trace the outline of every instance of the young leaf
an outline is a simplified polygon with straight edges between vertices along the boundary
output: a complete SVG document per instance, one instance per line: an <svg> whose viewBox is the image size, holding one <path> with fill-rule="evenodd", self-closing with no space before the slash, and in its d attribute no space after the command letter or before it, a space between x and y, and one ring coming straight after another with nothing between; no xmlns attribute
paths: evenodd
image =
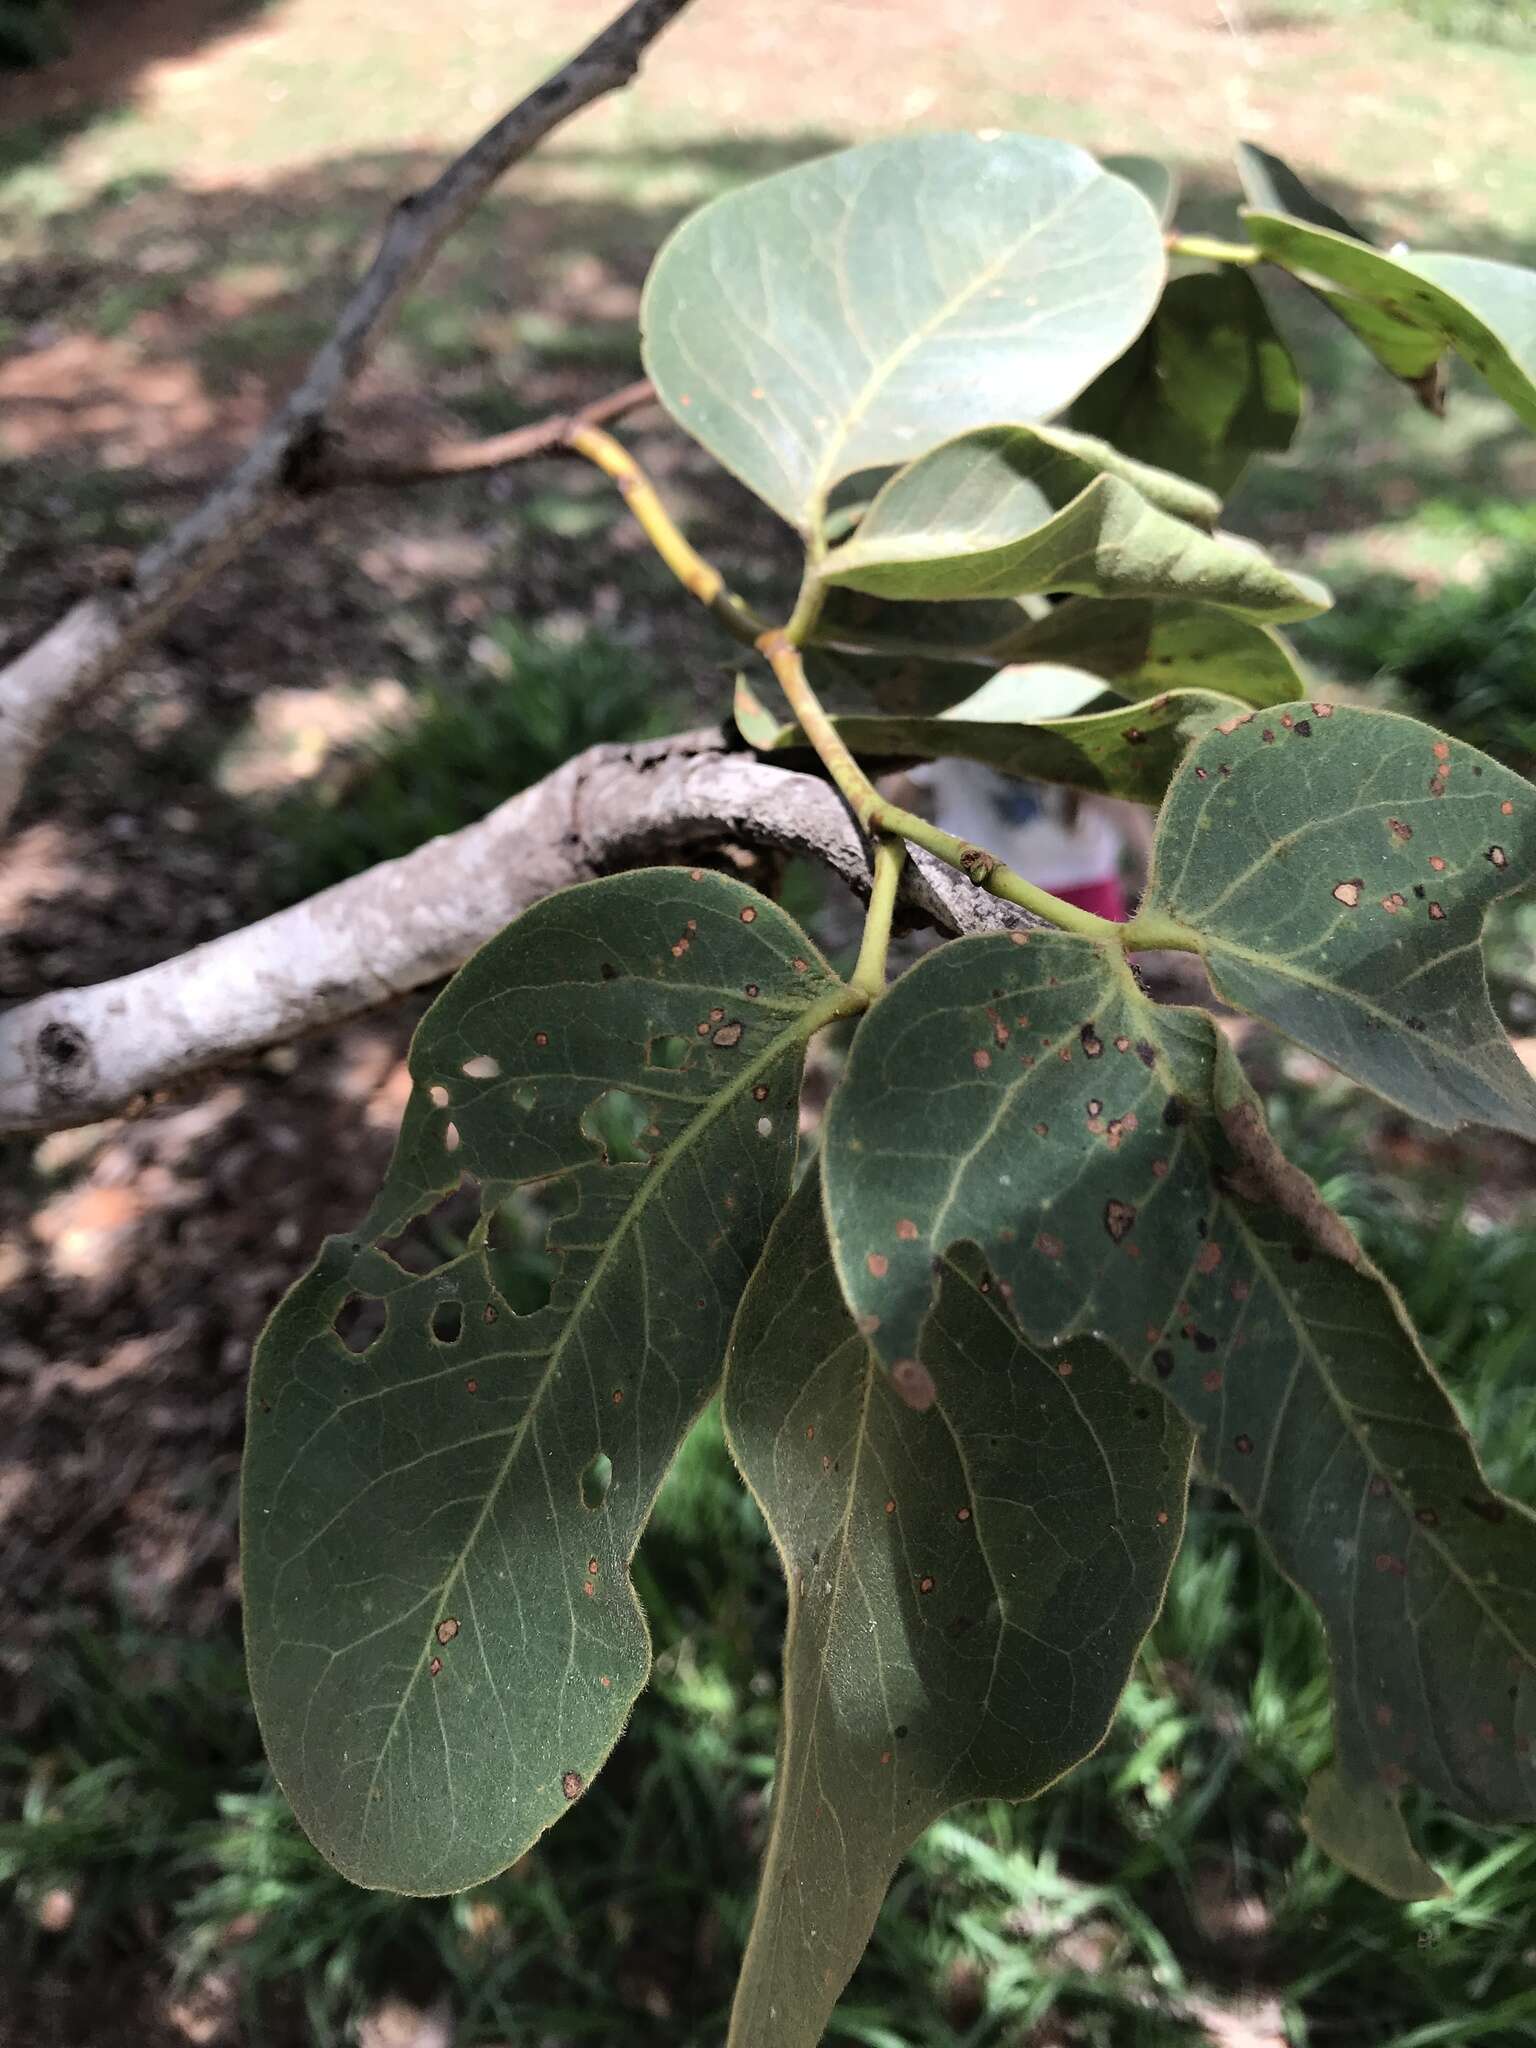
<svg viewBox="0 0 1536 2048"><path fill-rule="evenodd" d="M1196 1431L1200 1461L1263 1534L1280 1567L1317 1605L1327 1629L1341 1770L1351 1785L1421 1783L1453 1809L1482 1820L1536 1817L1536 1516L1491 1492L1453 1409L1389 1292L1308 1181L1278 1155L1220 1033L1205 1013L1156 1007L1138 992L1117 950L1064 934L969 938L942 947L899 980L863 1022L829 1113L823 1165L831 1244L846 1298L908 1401L930 1399L921 1338L933 1291L929 1264L961 1242L977 1246L1027 1338L1050 1343L1091 1329L1173 1402Z"/></svg>
<svg viewBox="0 0 1536 2048"><path fill-rule="evenodd" d="M1158 299L1165 267L1160 226L1143 195L1071 144L1021 135L932 134L870 144L785 171L713 202L688 219L663 246L647 282L640 311L645 365L663 402L682 426L794 527L815 535L832 486L858 471L901 463L968 428L1003 418L1041 418L1059 410L1138 333Z"/></svg>
<svg viewBox="0 0 1536 2048"><path fill-rule="evenodd" d="M1314 293L1348 326L1389 373L1407 383L1427 408L1438 413L1443 409L1444 377L1441 361L1445 345L1440 333L1383 307L1314 285ZM1368 236L1313 192L1282 159L1253 145L1239 144L1236 152L1240 176L1250 207L1265 215L1284 216L1371 247Z"/></svg>
<svg viewBox="0 0 1536 2048"><path fill-rule="evenodd" d="M971 697L936 717L839 716L833 723L856 757L864 760L960 758L984 763L1003 773L1152 804L1159 803L1192 735L1231 713L1231 700L1196 691L1171 692L1137 705L1073 716L1040 717L1039 695L1042 681L1058 684L1069 672L1012 668L993 678ZM808 744L797 725L780 725L744 685L737 685L736 722L749 743L763 753L803 748ZM1102 694L1095 677L1080 676L1085 700Z"/></svg>
<svg viewBox="0 0 1536 2048"><path fill-rule="evenodd" d="M1443 253L1388 255L1347 236L1265 212L1249 211L1243 217L1252 240L1270 260L1300 274L1306 281L1331 283L1403 325L1417 327L1460 354L1528 427L1536 428L1536 272L1509 263Z"/></svg>
<svg viewBox="0 0 1536 2048"><path fill-rule="evenodd" d="M996 426L966 435L913 462L885 485L853 536L826 557L819 572L825 581L884 596L947 601L1065 590L1105 598L1183 597L1217 605L1262 622L1301 618L1328 608L1330 600L1320 584L1286 573L1253 543L1223 534L1212 535L1158 508L1125 479L1105 472L1063 503L1058 492L1078 471L1030 431Z"/></svg>
<svg viewBox="0 0 1536 2048"><path fill-rule="evenodd" d="M1425 1120L1448 1128L1470 1119L1536 1136L1536 1091L1492 1010L1481 963L1480 936L1487 905L1528 884L1536 870L1536 789L1488 757L1411 719L1381 711L1313 704L1268 720L1254 712L1219 724L1184 758L1160 819L1142 915L1175 920L1195 936L1218 994L1236 1006L1263 1017L1373 1090Z"/></svg>
<svg viewBox="0 0 1536 2048"><path fill-rule="evenodd" d="M355 1882L414 1893L459 1889L503 1870L577 1797L607 1756L649 1671L649 1641L628 1566L658 1487L687 1429L715 1386L736 1301L790 1184L805 1037L846 1000L801 932L766 899L716 874L672 869L593 882L546 899L480 950L427 1013L411 1046L412 1093L391 1173L360 1239L333 1238L272 1316L253 1365L242 1515L247 1637L253 1693L272 1767L316 1846ZM425 1274L407 1272L380 1243L457 1182L463 1169L489 1184L555 1178L560 1207L548 1241L557 1271L548 1307L518 1316L497 1286L496 1248L483 1226L469 1250ZM599 1136L606 1110L627 1108L645 1163L608 1163ZM336 1325L352 1300L383 1327L354 1355Z"/></svg>
<svg viewBox="0 0 1536 2048"><path fill-rule="evenodd" d="M813 1173L775 1226L733 1331L724 1394L725 1427L736 1461L771 1527L790 1588L781 1737L768 1848L729 2040L733 2048L813 2048L865 1945L897 1862L929 1822L967 1798L1031 1798L1099 1745L1162 1593L1181 1536L1189 1457L1189 1435L1161 1399L1144 1391L1105 1347L1084 1339L1066 1361L1041 1357L959 1265L946 1263L922 1352L936 1395L922 1415L900 1401L849 1318L831 1262Z"/></svg>
<svg viewBox="0 0 1536 2048"><path fill-rule="evenodd" d="M1293 649L1279 633L1216 607L1183 600L1102 600L1080 597L1053 606L1045 618L1020 624L988 649L990 659L1003 663L1052 663L1085 669L1104 679L1119 695L1137 700L1172 689L1199 688L1263 708L1306 695L1310 685Z"/></svg>
<svg viewBox="0 0 1536 2048"><path fill-rule="evenodd" d="M1253 454L1283 452L1290 446L1302 412L1302 386L1293 359L1252 279L1239 269L1225 268L1173 279L1144 333L1078 397L1070 411L1073 425L1108 438L1129 455L1195 479L1225 497Z"/></svg>

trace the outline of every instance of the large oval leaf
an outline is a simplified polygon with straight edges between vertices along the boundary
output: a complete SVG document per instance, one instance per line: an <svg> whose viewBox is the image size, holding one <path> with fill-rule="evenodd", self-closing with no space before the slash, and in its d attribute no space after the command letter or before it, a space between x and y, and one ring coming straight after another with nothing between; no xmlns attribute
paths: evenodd
<svg viewBox="0 0 1536 2048"><path fill-rule="evenodd" d="M982 763L1005 774L1155 805L1159 803L1192 735L1231 712L1231 700L1196 691L1171 692L1134 706L1060 717L1041 716L1034 670L1023 668L1006 670L972 696L937 717L842 715L834 719L835 730L860 760L958 758ZM736 722L751 745L763 752L793 751L809 745L797 725L779 725L741 684L737 687ZM1085 696L1099 696L1094 677L1080 676ZM1057 686L1071 673L1052 669L1040 672Z"/></svg>
<svg viewBox="0 0 1536 2048"><path fill-rule="evenodd" d="M662 400L682 426L795 527L816 534L831 487L856 471L898 464L974 425L1055 413L1128 344L1149 316L1164 278L1163 236L1143 195L1071 144L1019 135L938 134L874 143L791 169L715 201L688 219L661 249L640 307L645 364Z"/></svg>
<svg viewBox="0 0 1536 2048"><path fill-rule="evenodd" d="M1536 1086L1519 1061L1490 1005L1479 943L1487 906L1536 879L1536 791L1521 777L1472 748L1398 714L1317 703L1268 719L1252 712L1219 724L1184 760L1160 818L1143 915L1174 918L1196 938L1218 994L1267 1020L1373 1090L1432 1123L1486 1122L1536 1137Z"/></svg>
<svg viewBox="0 0 1536 2048"><path fill-rule="evenodd" d="M937 1399L921 1415L899 1400L845 1308L827 1245L814 1173L776 1225L733 1332L723 1400L728 1441L774 1535L790 1588L781 1742L759 1901L733 2013L730 2048L813 2048L866 1943L897 1862L929 1822L967 1798L1031 1798L1099 1745L1161 1596L1181 1537L1190 1449L1189 1434L1161 1399L1139 1388L1117 1357L1088 1339L1073 1346L1071 1372L1032 1349L969 1274L946 1262L923 1347Z"/></svg>
<svg viewBox="0 0 1536 2048"><path fill-rule="evenodd" d="M1159 508L1125 478L1106 472L1064 501L1060 489L1082 473L1030 431L995 426L968 434L915 461L883 487L851 539L830 553L819 570L826 582L894 598L950 601L1060 591L1119 598L1183 597L1226 608L1251 619L1275 621L1311 616L1331 603L1321 584L1285 572L1253 543L1223 534L1211 535Z"/></svg>
<svg viewBox="0 0 1536 2048"><path fill-rule="evenodd" d="M1201 1012L1158 1008L1141 995L1117 950L1058 933L969 938L941 947L895 984L861 1026L829 1114L824 1154L826 1212L845 1296L908 1399L933 1399L921 1344L933 1293L931 1262L961 1242L978 1246L1025 1335L1046 1342L1093 1330L1176 1404L1197 1433L1200 1459L1261 1531L1282 1569L1316 1602L1328 1630L1341 1768L1351 1784L1421 1782L1454 1809L1484 1821L1536 1817L1536 1517L1491 1492L1453 1409L1389 1292L1309 1183L1277 1154L1214 1021Z"/></svg>
<svg viewBox="0 0 1536 2048"><path fill-rule="evenodd" d="M411 1048L414 1088L390 1176L361 1240L335 1237L273 1315L253 1366L243 1505L244 1586L251 1681L268 1756L305 1829L329 1859L358 1883L417 1893L458 1889L501 1871L581 1793L615 1741L649 1669L649 1639L628 1563L663 1475L719 1374L731 1315L790 1181L805 1036L845 999L802 933L765 898L715 874L674 870L597 881L547 899L478 952L426 1015ZM555 1176L561 1205L548 1242L557 1273L548 1307L518 1316L499 1286L493 1209L488 1241L422 1275L405 1271L379 1242L457 1182L462 1168L489 1184ZM615 1096L633 1112L643 1163L606 1163L598 1133ZM354 1353L335 1326L352 1303L377 1332Z"/></svg>
<svg viewBox="0 0 1536 2048"><path fill-rule="evenodd" d="M1240 270L1228 268L1172 280L1147 328L1126 353L1079 396L1071 411L1073 425L1111 440L1130 457L1188 476L1225 497L1253 454L1283 452L1290 446L1302 413L1303 391L1297 368L1254 282Z"/></svg>
<svg viewBox="0 0 1536 2048"><path fill-rule="evenodd" d="M1044 619L1024 623L989 648L990 658L998 662L1059 664L1090 670L1125 698L1140 699L1174 689L1199 688L1262 707L1302 697L1310 685L1292 646L1276 631L1213 606L1185 600L1101 600L1079 597L1052 607Z"/></svg>

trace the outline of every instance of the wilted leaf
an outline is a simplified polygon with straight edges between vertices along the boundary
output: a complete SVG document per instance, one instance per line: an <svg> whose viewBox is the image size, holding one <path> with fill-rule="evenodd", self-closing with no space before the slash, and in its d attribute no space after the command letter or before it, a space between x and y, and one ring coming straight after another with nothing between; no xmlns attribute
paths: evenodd
<svg viewBox="0 0 1536 2048"><path fill-rule="evenodd" d="M1469 1119L1536 1135L1536 1092L1491 1007L1479 944L1486 908L1536 876L1536 789L1494 760L1411 719L1385 712L1315 704L1269 719L1251 712L1210 732L1183 762L1161 817L1143 914L1174 919L1196 935L1214 986L1226 1001L1264 1017L1359 1081L1418 1116L1448 1128Z"/></svg>
<svg viewBox="0 0 1536 2048"><path fill-rule="evenodd" d="M1154 506L1136 486L1108 472L1067 498L1082 471L1030 430L996 426L964 436L915 461L884 486L852 538L828 555L819 570L824 580L884 597L949 601L1067 590L1104 598L1182 597L1216 605L1262 621L1305 617L1327 608L1330 601L1321 584L1286 573L1253 543L1225 534L1212 535Z"/></svg>
<svg viewBox="0 0 1536 2048"><path fill-rule="evenodd" d="M1349 237L1264 212L1249 211L1243 215L1250 237L1269 259L1313 281L1333 284L1405 326L1418 328L1458 352L1529 427L1536 428L1536 272L1512 264L1448 253L1388 255ZM1407 337L1400 337L1405 359L1412 360Z"/></svg>
<svg viewBox="0 0 1536 2048"><path fill-rule="evenodd" d="M1074 401L1072 424L1109 439L1126 454L1195 479L1225 497L1253 454L1284 452L1290 445L1301 416L1303 393L1295 363L1252 279L1241 270L1229 268L1177 278L1169 284L1150 324L1126 352Z"/></svg>
<svg viewBox="0 0 1536 2048"><path fill-rule="evenodd" d="M1199 1458L1265 1537L1281 1568L1316 1604L1327 1626L1341 1770L1352 1784L1421 1782L1453 1809L1484 1821L1536 1817L1536 1517L1491 1491L1453 1409L1388 1290L1308 1181L1278 1155L1215 1023L1202 1012L1156 1007L1139 993L1117 950L1065 934L968 938L940 948L900 979L862 1023L828 1117L823 1173L833 1250L846 1297L907 1397L922 1399L922 1331L932 1297L931 1262L962 1242L977 1245L1027 1338L1058 1343L1091 1329L1178 1406L1197 1433Z"/></svg>
<svg viewBox="0 0 1536 2048"><path fill-rule="evenodd" d="M1102 600L1080 597L1053 606L1045 619L1025 622L989 648L989 658L1000 663L1050 663L1085 669L1100 677L1124 698L1140 699L1172 689L1199 688L1262 707L1301 697L1310 686L1292 647L1279 633L1216 607L1182 600Z"/></svg>
<svg viewBox="0 0 1536 2048"><path fill-rule="evenodd" d="M831 1263L813 1174L776 1225L733 1332L725 1389L725 1426L735 1457L771 1528L791 1588L781 1735L768 1850L729 2040L733 2048L813 2048L865 1945L898 1860L932 1820L967 1798L1034 1796L1101 1742L1141 1640L1155 1616L1181 1535L1189 1458L1189 1435L1162 1400L1140 1389L1117 1358L1088 1339L1073 1347L1071 1374L1033 1350L965 1272L947 1263L922 1351L935 1396L923 1414L903 1404L853 1326Z"/></svg>
<svg viewBox="0 0 1536 2048"><path fill-rule="evenodd" d="M996 676L971 697L937 717L838 716L833 723L855 756L861 760L959 758L980 762L1006 774L1154 804L1159 802L1192 734L1230 713L1232 700L1197 691L1171 692L1133 706L1073 716L1042 717L1034 670L1016 667ZM778 723L743 684L737 687L736 722L751 745L764 753L807 747L798 726ZM1094 677L1082 675L1084 698L1101 695ZM1050 668L1040 673L1058 688L1065 672Z"/></svg>
<svg viewBox="0 0 1536 2048"><path fill-rule="evenodd" d="M1020 135L935 134L869 144L777 174L713 202L684 222L657 256L640 308L645 361L663 402L688 432L797 528L815 534L832 486L857 471L900 463L975 425L1056 413L1137 334L1155 304L1165 270L1160 226L1143 195L1071 144Z"/></svg>
<svg viewBox="0 0 1536 2048"><path fill-rule="evenodd" d="M327 1857L356 1882L413 1893L458 1889L504 1869L582 1792L616 1740L649 1668L649 1639L628 1563L663 1475L719 1375L731 1315L791 1179L806 1034L844 999L800 931L763 897L715 874L669 870L594 882L549 898L480 950L428 1012L411 1047L413 1092L390 1176L360 1239L334 1237L273 1315L253 1365L243 1508L244 1585L251 1680L269 1758L303 1825ZM405 1271L381 1241L457 1183L463 1169L489 1184L555 1178L554 1291L547 1308L518 1316L498 1288L495 1235L423 1275ZM354 1354L336 1328L350 1302L373 1314L375 1334ZM603 1124L639 1146L646 1164L605 1163Z"/></svg>

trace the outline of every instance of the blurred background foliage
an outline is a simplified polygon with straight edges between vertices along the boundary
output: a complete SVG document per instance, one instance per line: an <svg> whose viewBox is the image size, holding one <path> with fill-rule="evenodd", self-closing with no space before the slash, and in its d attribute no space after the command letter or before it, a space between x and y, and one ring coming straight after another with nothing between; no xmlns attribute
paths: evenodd
<svg viewBox="0 0 1536 2048"><path fill-rule="evenodd" d="M0 2041L416 2044L717 2043L744 1932L772 1765L783 1589L763 1531L706 1417L666 1488L636 1570L658 1646L657 1674L608 1770L558 1830L497 1883L453 1901L403 1901L347 1887L304 1844L263 1766L242 1679L232 1551L239 1386L254 1327L322 1230L351 1225L387 1150L409 1013L282 1054L195 1106L0 1152ZM560 137L450 247L359 391L348 431L385 448L434 432L493 433L594 396L634 375L636 289L666 227L712 192L849 139L914 126L1007 124L1181 158L1191 228L1232 228L1234 134L1277 147L1383 238L1536 259L1536 18L1524 0L1148 0L1145 6L699 0L631 93ZM125 972L471 821L584 746L722 716L728 653L672 593L599 480L551 464L426 491L338 498L251 551L60 739L0 871L0 994ZM385 208L609 10L440 0L427 35L415 0L0 0L0 113L0 633L14 643L183 512L303 364ZM1216 1495L1201 1492L1171 1595L1104 1751L1035 1807L970 1810L931 1832L900 1879L830 2038L884 2048L1148 2043L1497 2044L1536 2040L1536 1839L1428 1816L1427 1843L1455 1886L1446 1903L1393 1907L1323 1863L1297 1830L1300 1790L1330 1743L1315 1624ZM1297 636L1328 685L1435 719L1529 773L1536 751L1536 449L1496 403L1462 383L1443 424L1424 417L1298 291L1275 291L1313 395L1292 456L1249 473L1230 521L1332 583L1338 607ZM1524 1147L1420 1131L1270 1040L1245 1047L1282 1137L1396 1280L1507 1488L1536 1500L1536 1213ZM771 520L651 418L625 429L680 515L753 602L781 601L789 561ZM1492 933L1498 995L1518 1039L1536 1033L1536 909L1514 907ZM795 870L786 897L837 948L851 928L816 876ZM541 1286L536 1207L521 1205L507 1256Z"/></svg>

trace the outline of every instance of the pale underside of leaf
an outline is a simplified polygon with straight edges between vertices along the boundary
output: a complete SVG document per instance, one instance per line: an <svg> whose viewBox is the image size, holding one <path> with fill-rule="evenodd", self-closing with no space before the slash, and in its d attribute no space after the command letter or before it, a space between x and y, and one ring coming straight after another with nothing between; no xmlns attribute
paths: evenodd
<svg viewBox="0 0 1536 2048"><path fill-rule="evenodd" d="M1072 1349L1074 1334L1092 1330L1173 1401L1197 1433L1200 1460L1254 1522L1283 1571L1318 1605L1329 1639L1341 1770L1352 1783L1398 1788L1415 1778L1456 1810L1486 1821L1536 1815L1536 1517L1491 1491L1453 1409L1386 1287L1306 1180L1280 1158L1211 1018L1154 1006L1138 993L1115 952L1057 933L955 941L910 970L862 1025L829 1116L824 1158L826 1208L843 1291L888 1368L917 1357L932 1296L930 1262L960 1242L977 1245L1027 1338Z"/></svg>
<svg viewBox="0 0 1536 2048"><path fill-rule="evenodd" d="M1190 1438L1173 1413L1099 1344L1077 1346L1072 1375L1030 1348L968 1273L947 1265L923 1347L937 1397L921 1416L902 1403L855 1329L838 1289L812 1174L776 1226L733 1333L725 1390L725 1424L733 1453L771 1528L790 1586L781 1743L759 1901L733 2015L731 2048L813 2048L866 1943L894 1868L924 1827L962 1800L1032 1797L1099 1745L1156 1608L1181 1537Z"/></svg>
<svg viewBox="0 0 1536 2048"><path fill-rule="evenodd" d="M874 143L777 174L699 210L667 242L648 277L640 314L646 367L673 417L755 492L806 534L817 532L830 490L845 476L902 462L965 429L1004 417L1040 418L1058 410L1141 329L1160 291L1165 264L1158 221L1143 195L1070 144L1017 135L938 134Z"/></svg>
<svg viewBox="0 0 1536 2048"><path fill-rule="evenodd" d="M1138 700L1172 689L1202 689L1262 707L1305 696L1310 684L1293 649L1279 633L1214 606L1178 599L1154 601L1078 597L1052 607L1045 619L1023 622L1009 634L991 642L990 657L1001 662L1049 662L1085 668L1102 677L1119 695Z"/></svg>
<svg viewBox="0 0 1536 2048"><path fill-rule="evenodd" d="M1477 1120L1536 1136L1536 1091L1491 1006L1482 964L1481 933L1487 907L1536 877L1536 791L1522 778L1471 748L1394 713L1309 703L1273 718L1248 713L1209 732L1181 763L1161 818L1144 909L1186 925L1198 939L1214 984L1225 1000L1263 1017L1387 1099L1439 1126Z"/></svg>
<svg viewBox="0 0 1536 2048"><path fill-rule="evenodd" d="M335 1238L274 1314L253 1365L243 1524L247 1634L253 1690L272 1767L316 1845L354 1881L410 1893L455 1890L501 1871L583 1791L615 1742L649 1668L649 1639L628 1568L657 1487L718 1377L731 1315L791 1179L804 1039L842 1000L825 964L775 905L719 875L673 869L589 884L546 900L476 955L425 1017L411 1048L414 1089L390 1177L361 1240ZM558 1209L547 1240L556 1275L548 1307L518 1316L498 1283L499 1202L509 1182L554 1178ZM470 1250L423 1274L406 1271L382 1246L464 1171L480 1181L486 1208ZM605 1161L592 1118L614 1099L638 1110L640 1164ZM349 1301L383 1325L356 1354L335 1327Z"/></svg>

